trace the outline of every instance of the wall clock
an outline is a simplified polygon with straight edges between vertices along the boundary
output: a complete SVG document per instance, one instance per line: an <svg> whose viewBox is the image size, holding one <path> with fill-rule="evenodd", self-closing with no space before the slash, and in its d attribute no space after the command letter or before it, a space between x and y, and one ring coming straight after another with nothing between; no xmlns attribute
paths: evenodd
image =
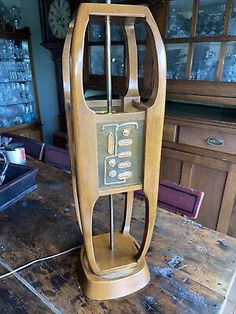
<svg viewBox="0 0 236 314"><path fill-rule="evenodd" d="M64 97L62 75L61 61L63 47L68 25L81 1L79 0L38 0L41 26L42 45L46 48L50 50L52 54L52 59L55 65L55 74L56 80L57 92L59 115L60 130L65 132L66 128L66 124L64 104Z"/></svg>
<svg viewBox="0 0 236 314"><path fill-rule="evenodd" d="M63 46L64 41L66 34L68 25L71 19L72 14L75 10L76 6L75 4L76 0L39 0L40 18L41 24L42 42L43 46L50 49L59 48ZM79 2L77 0L77 5Z"/></svg>

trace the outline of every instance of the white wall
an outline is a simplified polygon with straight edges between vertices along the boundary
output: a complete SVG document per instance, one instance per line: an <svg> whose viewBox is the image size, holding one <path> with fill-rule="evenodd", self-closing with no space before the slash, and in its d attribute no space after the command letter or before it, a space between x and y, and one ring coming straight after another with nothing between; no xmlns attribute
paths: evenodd
<svg viewBox="0 0 236 314"><path fill-rule="evenodd" d="M43 134L44 141L48 143L52 143L52 136L54 132L58 131L58 109L54 63L51 57L51 52L39 44L42 42L41 35L39 9L38 0L1 0L8 8L13 5L20 6L22 11L22 27L30 27L31 33L32 48L38 94L41 117Z"/></svg>

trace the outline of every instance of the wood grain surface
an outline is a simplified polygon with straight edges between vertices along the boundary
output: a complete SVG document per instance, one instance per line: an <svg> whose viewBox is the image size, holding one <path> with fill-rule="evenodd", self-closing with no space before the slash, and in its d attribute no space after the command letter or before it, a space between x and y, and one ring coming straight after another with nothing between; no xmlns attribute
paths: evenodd
<svg viewBox="0 0 236 314"><path fill-rule="evenodd" d="M147 255L147 260L151 273L151 281L145 288L129 296L115 300L99 302L90 300L83 295L80 286L79 250L75 250L69 254L50 260L38 263L12 276L0 281L0 313L122 313L217 313L222 306L235 270L236 260L236 239L205 228L191 221L160 209L157 213L157 217L152 240ZM7 267L15 268L35 259L54 254L78 245L82 243L82 238L77 221L73 199L70 175L52 167L36 161L29 162L40 169L37 179L38 189L5 211L0 214L0 274L7 272ZM108 201L107 197L101 197L95 206L93 232L95 234L108 231L109 224ZM140 242L144 228L145 207L143 201L135 199L131 225L131 234ZM114 196L115 216L115 224L116 230L122 228L119 224L122 220L125 201L124 195Z"/></svg>

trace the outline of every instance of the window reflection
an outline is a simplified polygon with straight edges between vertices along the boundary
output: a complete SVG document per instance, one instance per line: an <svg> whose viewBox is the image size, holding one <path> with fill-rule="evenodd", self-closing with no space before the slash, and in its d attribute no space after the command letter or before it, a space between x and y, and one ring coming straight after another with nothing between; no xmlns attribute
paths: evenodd
<svg viewBox="0 0 236 314"><path fill-rule="evenodd" d="M183 1L175 0L174 1L170 1L169 6L168 24L167 31L167 37L170 38L176 38L189 37L190 33L192 17L192 14L193 0L187 0Z"/></svg>
<svg viewBox="0 0 236 314"><path fill-rule="evenodd" d="M227 43L227 46L225 54L223 71L222 76L222 81L231 82L236 82L236 42L229 42L231 43Z"/></svg>
<svg viewBox="0 0 236 314"><path fill-rule="evenodd" d="M217 42L209 42L205 43L195 43L194 46L194 51L192 69L190 77L190 79L195 80L214 80L216 79L216 75L218 60L219 59L220 47L221 43Z"/></svg>
<svg viewBox="0 0 236 314"><path fill-rule="evenodd" d="M186 70L187 59L188 49L188 44L186 43L180 44L168 44L166 45L167 55L167 78L170 79L183 79L185 78Z"/></svg>
<svg viewBox="0 0 236 314"><path fill-rule="evenodd" d="M196 35L201 36L218 35L223 33L226 4L227 0L220 0L214 1L210 0L200 0L199 3L199 8L197 20L197 28Z"/></svg>

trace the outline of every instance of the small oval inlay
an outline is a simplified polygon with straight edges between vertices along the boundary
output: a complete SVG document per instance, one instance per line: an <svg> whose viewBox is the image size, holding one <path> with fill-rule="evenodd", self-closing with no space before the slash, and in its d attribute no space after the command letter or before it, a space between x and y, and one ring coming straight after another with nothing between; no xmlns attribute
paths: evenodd
<svg viewBox="0 0 236 314"><path fill-rule="evenodd" d="M119 146L123 147L124 146L128 146L132 144L133 143L132 139L123 139L125 140L120 140L118 143Z"/></svg>
<svg viewBox="0 0 236 314"><path fill-rule="evenodd" d="M131 167L131 162L127 161L123 162L122 162L118 164L118 168L123 169L123 168L127 168Z"/></svg>
<svg viewBox="0 0 236 314"><path fill-rule="evenodd" d="M130 151L124 151L120 153L118 153L118 158L128 158L132 156L132 152Z"/></svg>
<svg viewBox="0 0 236 314"><path fill-rule="evenodd" d="M121 172L118 176L118 179L123 180L128 179L132 177L132 172L131 171L127 171L122 173Z"/></svg>

